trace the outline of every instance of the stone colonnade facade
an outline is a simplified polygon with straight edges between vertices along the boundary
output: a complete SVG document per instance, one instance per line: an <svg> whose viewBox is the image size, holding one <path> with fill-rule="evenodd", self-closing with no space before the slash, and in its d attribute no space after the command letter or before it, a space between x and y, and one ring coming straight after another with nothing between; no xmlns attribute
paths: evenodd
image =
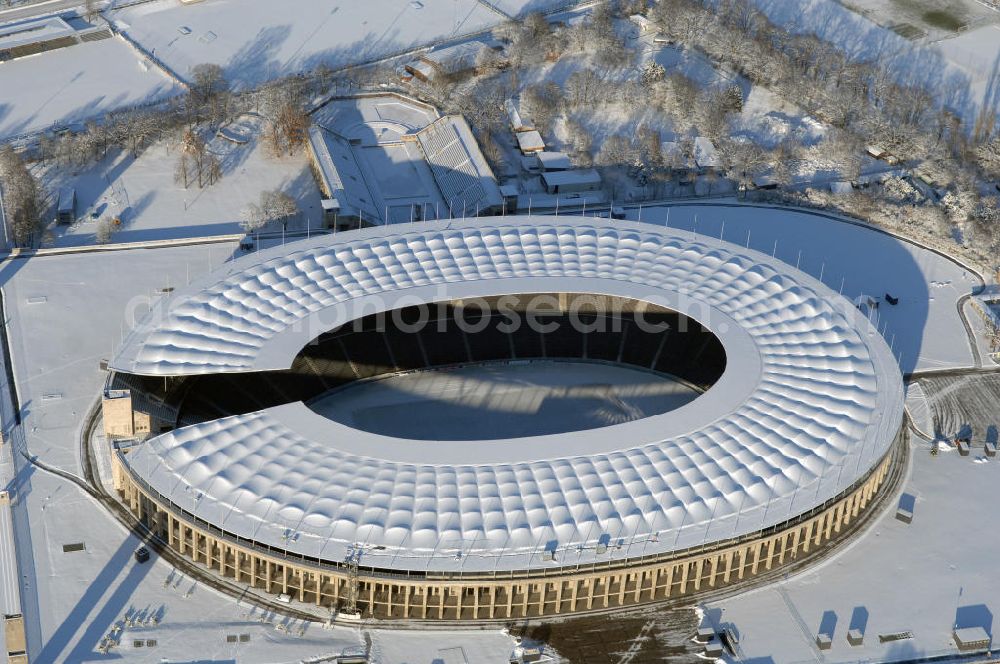
<svg viewBox="0 0 1000 664"><path fill-rule="evenodd" d="M363 616L387 620L435 620L448 621L509 620L613 609L679 597L735 583L800 559L840 535L878 496L895 464L902 462L904 441L902 430L895 444L874 468L845 492L808 513L783 524L749 536L663 556L532 571L444 575L374 571L361 568L354 581L347 567L309 561L227 534L193 517L165 500L131 474L118 449L113 451L114 483L123 503L158 539L178 553L223 576L272 594L285 593L298 601L335 609L343 607L355 583L357 603Z"/></svg>

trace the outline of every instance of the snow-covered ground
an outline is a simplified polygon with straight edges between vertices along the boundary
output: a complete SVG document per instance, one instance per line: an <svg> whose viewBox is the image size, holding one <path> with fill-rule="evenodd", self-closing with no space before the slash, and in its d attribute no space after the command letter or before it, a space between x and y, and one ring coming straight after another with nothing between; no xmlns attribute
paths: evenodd
<svg viewBox="0 0 1000 664"><path fill-rule="evenodd" d="M271 0L216 0L184 5L173 0L159 0L118 10L109 17L122 30L183 79L196 64L213 63L223 66L229 79L240 85L250 85L324 64L333 67L373 60L423 45L483 31L504 20L502 15L476 0L422 0L416 3L393 0L344 1L298 0L291 11L288 4Z"/></svg>
<svg viewBox="0 0 1000 664"><path fill-rule="evenodd" d="M890 68L900 81L923 84L971 124L980 108L997 105L997 74L1000 61L1000 39L996 38L995 26L977 29L931 45L912 42L894 31L859 14L835 0L804 0L797 2L782 0L752 0L774 22L798 33L813 33L836 44L856 60L877 61ZM932 3L916 0L897 2L894 12L909 5L934 5L934 9L948 11L948 6L956 3ZM1000 14L981 7L976 12L984 12L985 19L976 19L974 23L988 22L992 13L1000 22ZM863 0L863 5L882 0Z"/></svg>
<svg viewBox="0 0 1000 664"><path fill-rule="evenodd" d="M995 528L995 487L1000 478L1000 463L977 456L962 457L952 449L931 457L929 444L920 440L911 445L912 467L899 499L891 498L887 508L865 533L819 566L775 584L709 604L708 618L735 626L743 660L776 664L823 661L827 663L907 660L957 652L951 635L952 627L983 627L996 638L994 612L1000 610L1000 580L993 567L993 558L1000 541ZM821 628L832 633L832 649L820 652L814 642ZM881 644L877 635L911 630L911 638ZM910 508L914 516L910 525L894 518L897 504ZM865 635L862 646L850 646L846 632L859 627Z"/></svg>
<svg viewBox="0 0 1000 664"><path fill-rule="evenodd" d="M88 496L68 481L31 467L23 468L16 484L17 508L29 527L18 530L24 581L21 589L33 662L80 662L104 659L96 649L115 623L135 613L160 620L127 628L110 656L125 662L218 661L273 664L331 655L365 643L364 634L353 628L323 629L295 622L284 628L285 618L272 616L201 586L157 558L141 566L131 556L140 543ZM218 267L235 249L234 243L210 245L97 252L7 260L0 267L16 379L24 421L22 431L29 451L45 463L79 474L78 441L84 415L96 399L105 378L97 363L111 353L122 333L123 319L142 315L158 287L181 283ZM450 648L462 648L470 663L505 664L514 641L500 630L442 634L426 631L370 633L381 664L427 664L448 659ZM227 643L227 636L249 634L248 643ZM85 550L63 553L63 545L83 542Z"/></svg>
<svg viewBox="0 0 1000 664"><path fill-rule="evenodd" d="M549 12L576 4L580 4L582 0L491 0L490 4L510 16L523 16L533 12Z"/></svg>
<svg viewBox="0 0 1000 664"><path fill-rule="evenodd" d="M120 37L99 40L3 63L0 67L0 139L38 131L53 125L62 126L101 116L108 111L141 104L177 94L183 89L160 70L146 62Z"/></svg>
<svg viewBox="0 0 1000 664"><path fill-rule="evenodd" d="M880 327L900 359L904 372L976 366L957 307L957 300L980 284L976 276L937 254L879 232L805 211L782 210L765 207L740 209L712 203L641 208L642 221L661 224L669 222L670 227L693 230L697 226L696 232L746 245L749 237L749 247L775 254L786 262L822 279L827 285L852 299L865 295L883 299L877 312ZM889 305L884 299L886 293L899 298L898 306ZM637 219L639 210L629 210L629 218Z"/></svg>
<svg viewBox="0 0 1000 664"><path fill-rule="evenodd" d="M259 122L248 118L240 126L254 131L249 143L239 145L217 137L210 142L209 150L217 154L222 166L223 178L215 184L200 190L195 181L186 190L173 179L180 148L164 140L152 146L135 160L128 151L117 153L78 174L64 167L49 167L45 180L50 191L58 191L66 185L76 188L78 200L78 222L72 225L50 224L46 246L67 247L93 244L99 221L91 218L91 212L96 211L102 216L121 216L123 227L111 236L114 243L199 237L243 233L240 223L241 210L249 204L258 202L261 191L278 189L290 194L297 202L303 214L289 222L289 230L316 229L322 226L321 197L304 150L293 156L274 157L259 139ZM279 226L264 231L281 231Z"/></svg>

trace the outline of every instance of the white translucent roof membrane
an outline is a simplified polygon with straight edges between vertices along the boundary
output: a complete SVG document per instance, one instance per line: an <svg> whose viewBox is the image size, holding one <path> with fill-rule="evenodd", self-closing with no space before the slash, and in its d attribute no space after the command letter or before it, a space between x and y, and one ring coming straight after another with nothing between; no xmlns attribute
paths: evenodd
<svg viewBox="0 0 1000 664"><path fill-rule="evenodd" d="M727 371L705 395L670 413L589 431L511 440L437 442L395 439L358 431L322 417L298 403L176 430L147 442L127 455L125 461L163 497L226 531L299 554L341 562L352 542L365 543L364 565L399 570L465 572L546 567L663 553L747 533L783 522L845 491L887 452L902 421L903 393L899 368L880 334L850 303L813 278L767 256L716 240L646 225L581 218L509 217L480 221L454 221L326 236L243 258L167 300L133 334L113 364L117 370L163 376L287 368L303 345L324 330L373 310L490 294L572 291L619 295L668 306L697 319L715 332L727 351ZM595 553L602 534L612 537L608 551ZM543 561L542 553L557 546L555 561Z"/></svg>

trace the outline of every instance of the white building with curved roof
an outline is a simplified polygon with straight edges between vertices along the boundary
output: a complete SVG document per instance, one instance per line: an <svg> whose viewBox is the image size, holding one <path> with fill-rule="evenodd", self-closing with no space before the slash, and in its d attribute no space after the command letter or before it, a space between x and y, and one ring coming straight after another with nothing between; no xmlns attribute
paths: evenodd
<svg viewBox="0 0 1000 664"><path fill-rule="evenodd" d="M702 395L674 411L594 429L529 438L432 441L394 438L348 427L295 402L184 427L151 439L121 457L122 469L158 506L172 506L224 536L321 564L338 564L363 545L366 567L406 574L481 574L648 560L778 530L799 517L841 502L877 469L880 479L903 418L902 377L891 351L874 326L848 302L816 279L766 255L715 239L647 225L587 218L511 217L430 223L321 237L244 257L163 300L127 339L111 368L124 374L169 377L289 370L301 349L322 333L365 315L425 302L455 301L517 293L592 293L643 302L688 316L712 332L725 350L725 371Z"/></svg>

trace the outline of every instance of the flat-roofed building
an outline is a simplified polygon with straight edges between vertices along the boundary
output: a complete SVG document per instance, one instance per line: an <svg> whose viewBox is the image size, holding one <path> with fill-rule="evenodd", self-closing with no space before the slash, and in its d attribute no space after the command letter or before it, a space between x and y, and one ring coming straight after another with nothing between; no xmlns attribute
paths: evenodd
<svg viewBox="0 0 1000 664"><path fill-rule="evenodd" d="M547 192L551 194L559 194L595 191L601 188L602 180L598 172L593 169L575 169L571 170L543 172L541 178Z"/></svg>
<svg viewBox="0 0 1000 664"><path fill-rule="evenodd" d="M573 165L568 155L562 152L548 151L537 152L537 159L541 170L546 172L559 171L563 171L572 169Z"/></svg>
<svg viewBox="0 0 1000 664"><path fill-rule="evenodd" d="M534 129L530 131L524 131L516 133L516 138L520 151L525 155L532 155L540 152L545 149L545 143L540 133Z"/></svg>

